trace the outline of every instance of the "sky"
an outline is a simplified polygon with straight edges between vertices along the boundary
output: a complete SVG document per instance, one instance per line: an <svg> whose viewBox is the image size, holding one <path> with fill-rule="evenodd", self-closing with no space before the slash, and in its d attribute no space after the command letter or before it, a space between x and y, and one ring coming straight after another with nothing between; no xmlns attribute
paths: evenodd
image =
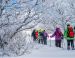
<svg viewBox="0 0 75 58"><path fill-rule="evenodd" d="M17 0L10 0L10 4L9 2L8 7L6 7L6 11L10 11L11 9L12 4L15 4Z"/></svg>
<svg viewBox="0 0 75 58"><path fill-rule="evenodd" d="M16 0L12 0L12 3L16 3Z"/></svg>

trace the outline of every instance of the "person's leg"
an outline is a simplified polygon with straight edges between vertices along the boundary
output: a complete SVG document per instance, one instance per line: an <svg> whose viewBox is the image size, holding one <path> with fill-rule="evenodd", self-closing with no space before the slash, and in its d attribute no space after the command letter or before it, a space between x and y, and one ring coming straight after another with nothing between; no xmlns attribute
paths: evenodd
<svg viewBox="0 0 75 58"><path fill-rule="evenodd" d="M73 50L74 48L74 40L71 40L71 46Z"/></svg>
<svg viewBox="0 0 75 58"><path fill-rule="evenodd" d="M70 40L67 40L67 48L69 51L70 47Z"/></svg>
<svg viewBox="0 0 75 58"><path fill-rule="evenodd" d="M48 39L44 38L44 44L47 45L47 40Z"/></svg>
<svg viewBox="0 0 75 58"><path fill-rule="evenodd" d="M46 41L44 37L44 46L46 43Z"/></svg>
<svg viewBox="0 0 75 58"><path fill-rule="evenodd" d="M41 35L40 41L41 39L41 44L43 44L43 39Z"/></svg>
<svg viewBox="0 0 75 58"><path fill-rule="evenodd" d="M40 36L38 36L38 43L40 43L41 39L40 41Z"/></svg>
<svg viewBox="0 0 75 58"><path fill-rule="evenodd" d="M61 40L59 40L58 42L60 49L61 47Z"/></svg>
<svg viewBox="0 0 75 58"><path fill-rule="evenodd" d="M38 35L38 43L40 43L40 39Z"/></svg>
<svg viewBox="0 0 75 58"><path fill-rule="evenodd" d="M42 42L44 45L44 38L42 38Z"/></svg>
<svg viewBox="0 0 75 58"><path fill-rule="evenodd" d="M59 47L59 43L60 43L58 39L57 41L57 47Z"/></svg>
<svg viewBox="0 0 75 58"><path fill-rule="evenodd" d="M41 43L43 44L43 39L41 39Z"/></svg>
<svg viewBox="0 0 75 58"><path fill-rule="evenodd" d="M33 41L37 40L36 39L36 37L33 37Z"/></svg>
<svg viewBox="0 0 75 58"><path fill-rule="evenodd" d="M43 38L44 42L45 45L45 38Z"/></svg>
<svg viewBox="0 0 75 58"><path fill-rule="evenodd" d="M34 35L34 40L35 42L36 38Z"/></svg>
<svg viewBox="0 0 75 58"><path fill-rule="evenodd" d="M45 44L47 45L47 37L45 40Z"/></svg>
<svg viewBox="0 0 75 58"><path fill-rule="evenodd" d="M59 41L55 40L55 46L58 47L58 42Z"/></svg>
<svg viewBox="0 0 75 58"><path fill-rule="evenodd" d="M40 44L40 40L39 38L39 42Z"/></svg>

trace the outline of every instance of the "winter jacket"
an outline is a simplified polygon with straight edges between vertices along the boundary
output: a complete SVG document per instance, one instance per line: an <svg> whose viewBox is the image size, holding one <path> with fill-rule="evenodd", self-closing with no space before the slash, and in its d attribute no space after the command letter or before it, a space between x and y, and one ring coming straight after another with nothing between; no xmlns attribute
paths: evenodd
<svg viewBox="0 0 75 58"><path fill-rule="evenodd" d="M42 32L38 32L38 39L43 39L43 37Z"/></svg>
<svg viewBox="0 0 75 58"><path fill-rule="evenodd" d="M32 35L34 38L35 36L35 30L33 30Z"/></svg>
<svg viewBox="0 0 75 58"><path fill-rule="evenodd" d="M69 29L65 29L64 34L64 38L68 40L74 40L75 38L73 38L67 37L68 33L67 34L68 30Z"/></svg>
<svg viewBox="0 0 75 58"><path fill-rule="evenodd" d="M38 34L40 37L40 34L44 31L40 29L39 31L38 29Z"/></svg>
<svg viewBox="0 0 75 58"><path fill-rule="evenodd" d="M50 37L54 37L55 35L55 40L61 40L62 39L62 35L63 35L61 31L57 31L60 29L58 28L56 28L56 30L52 36Z"/></svg>
<svg viewBox="0 0 75 58"><path fill-rule="evenodd" d="M48 36L47 32L43 32L43 36L45 37L49 37Z"/></svg>
<svg viewBox="0 0 75 58"><path fill-rule="evenodd" d="M38 37L38 32L35 32L35 35L37 39Z"/></svg>

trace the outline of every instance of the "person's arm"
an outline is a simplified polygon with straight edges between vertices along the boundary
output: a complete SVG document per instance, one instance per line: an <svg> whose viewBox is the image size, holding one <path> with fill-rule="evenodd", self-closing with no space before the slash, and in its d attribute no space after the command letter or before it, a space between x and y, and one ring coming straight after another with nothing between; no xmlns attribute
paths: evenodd
<svg viewBox="0 0 75 58"><path fill-rule="evenodd" d="M49 37L54 37L56 32L55 32Z"/></svg>
<svg viewBox="0 0 75 58"><path fill-rule="evenodd" d="M64 32L64 36L66 39L67 35L67 28Z"/></svg>
<svg viewBox="0 0 75 58"><path fill-rule="evenodd" d="M62 32L61 33L61 39L64 39L64 36Z"/></svg>
<svg viewBox="0 0 75 58"><path fill-rule="evenodd" d="M48 33L46 33L47 35L47 37L49 37Z"/></svg>

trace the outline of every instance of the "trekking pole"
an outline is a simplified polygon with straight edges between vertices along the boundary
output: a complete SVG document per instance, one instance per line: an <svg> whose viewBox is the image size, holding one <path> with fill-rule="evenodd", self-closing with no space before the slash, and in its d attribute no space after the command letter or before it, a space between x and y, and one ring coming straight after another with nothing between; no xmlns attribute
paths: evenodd
<svg viewBox="0 0 75 58"><path fill-rule="evenodd" d="M65 46L65 39L63 39L62 42L62 47L64 50Z"/></svg>
<svg viewBox="0 0 75 58"><path fill-rule="evenodd" d="M61 47L64 48L64 37L62 35L61 43Z"/></svg>
<svg viewBox="0 0 75 58"><path fill-rule="evenodd" d="M50 48L51 46L51 37L50 39Z"/></svg>
<svg viewBox="0 0 75 58"><path fill-rule="evenodd" d="M63 48L63 38L61 41L61 48Z"/></svg>

